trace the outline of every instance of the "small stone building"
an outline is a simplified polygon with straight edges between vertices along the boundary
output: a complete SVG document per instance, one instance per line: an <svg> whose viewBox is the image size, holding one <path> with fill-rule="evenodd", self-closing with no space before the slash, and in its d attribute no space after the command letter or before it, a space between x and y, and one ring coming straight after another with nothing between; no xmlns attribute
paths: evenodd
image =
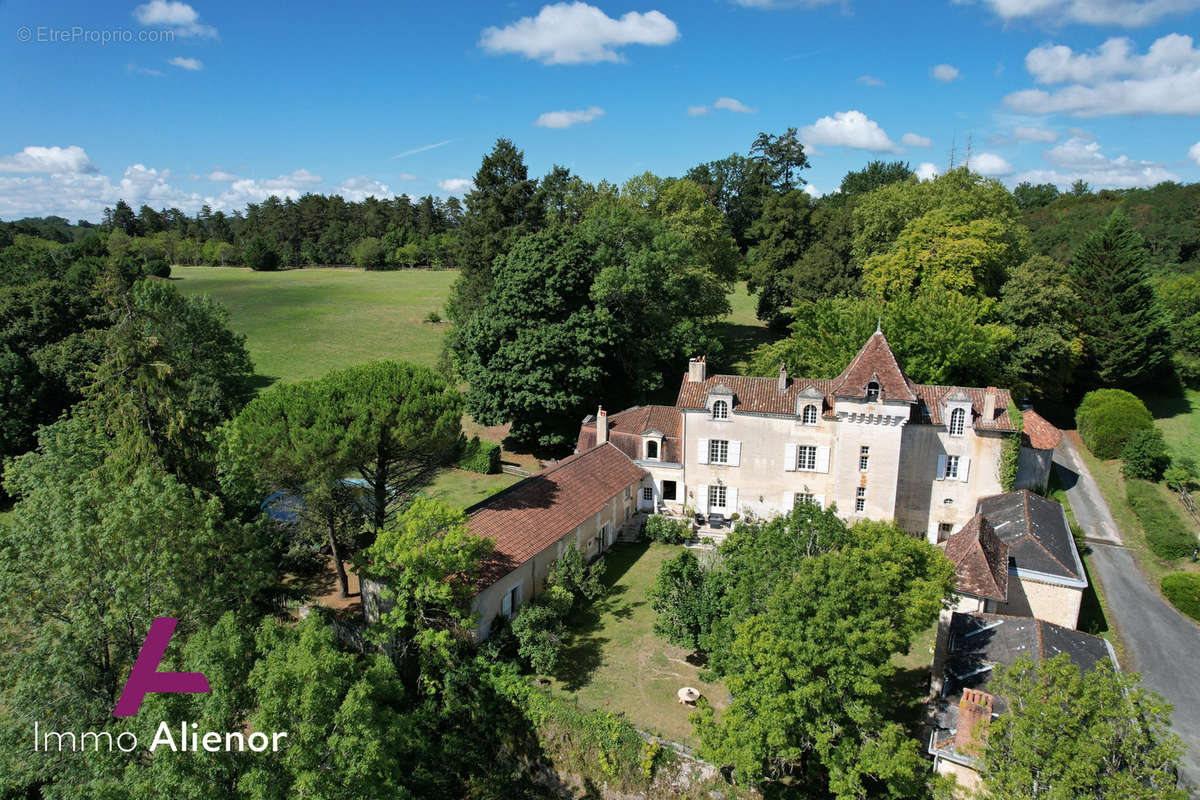
<svg viewBox="0 0 1200 800"><path fill-rule="evenodd" d="M1023 431L1021 448L1018 461L1018 469L1014 488L1045 492L1048 485L1054 450L1061 444L1063 436L1062 432L1030 408L1022 412Z"/></svg>

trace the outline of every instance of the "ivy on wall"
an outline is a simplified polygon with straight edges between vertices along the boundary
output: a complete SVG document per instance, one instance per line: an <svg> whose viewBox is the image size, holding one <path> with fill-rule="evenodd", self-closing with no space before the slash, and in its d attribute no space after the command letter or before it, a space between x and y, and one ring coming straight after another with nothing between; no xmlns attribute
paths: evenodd
<svg viewBox="0 0 1200 800"><path fill-rule="evenodd" d="M1000 462L1000 479L1002 490L1009 493L1015 489L1020 452L1023 438L1023 416L1014 403L1010 401L1007 411L1011 422L1015 430L1004 442Z"/></svg>

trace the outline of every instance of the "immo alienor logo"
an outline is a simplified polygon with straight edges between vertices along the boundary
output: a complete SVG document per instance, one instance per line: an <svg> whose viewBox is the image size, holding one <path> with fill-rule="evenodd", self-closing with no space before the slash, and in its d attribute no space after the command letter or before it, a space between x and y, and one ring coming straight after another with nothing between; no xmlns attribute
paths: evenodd
<svg viewBox="0 0 1200 800"><path fill-rule="evenodd" d="M146 695L152 693L210 693L210 686L204 674L199 672L161 672L157 671L178 622L177 618L157 617L153 621L113 713L117 717L129 717L137 714Z"/></svg>

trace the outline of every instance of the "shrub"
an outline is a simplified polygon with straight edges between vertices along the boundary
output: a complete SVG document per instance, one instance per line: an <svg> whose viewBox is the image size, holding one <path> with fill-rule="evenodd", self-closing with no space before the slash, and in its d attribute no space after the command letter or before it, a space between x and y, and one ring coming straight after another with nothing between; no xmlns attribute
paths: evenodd
<svg viewBox="0 0 1200 800"><path fill-rule="evenodd" d="M1153 481L1159 480L1170 463L1170 458L1161 432L1156 427L1146 430L1136 430L1131 433L1121 451L1122 473L1127 479L1134 478Z"/></svg>
<svg viewBox="0 0 1200 800"><path fill-rule="evenodd" d="M518 652L522 660L536 673L545 674L553 672L557 665L562 642L563 618L573 603L573 597L560 587L551 587L541 597L525 605L512 620L511 629L518 643Z"/></svg>
<svg viewBox="0 0 1200 800"><path fill-rule="evenodd" d="M262 236L254 236L247 244L243 251L243 260L245 265L256 271L273 271L279 267L279 256L272 243Z"/></svg>
<svg viewBox="0 0 1200 800"><path fill-rule="evenodd" d="M425 320L426 322L435 324L439 323L443 320L440 315L437 311L431 311L426 315Z"/></svg>
<svg viewBox="0 0 1200 800"><path fill-rule="evenodd" d="M1179 516L1163 500L1154 484L1141 480L1133 479L1126 482L1127 500L1143 526L1150 549L1159 558L1168 560L1190 556L1197 542L1196 538L1187 530Z"/></svg>
<svg viewBox="0 0 1200 800"><path fill-rule="evenodd" d="M166 258L156 257L147 260L144 268L147 275L159 278L169 278L171 274L171 268Z"/></svg>
<svg viewBox="0 0 1200 800"><path fill-rule="evenodd" d="M499 445L493 442L483 441L477 436L473 436L470 440L463 439L460 445L460 453L456 466L461 469L482 474L493 474L500 471L500 461L501 449Z"/></svg>
<svg viewBox="0 0 1200 800"><path fill-rule="evenodd" d="M1200 620L1200 574L1192 573L1173 573L1163 577L1160 584L1161 589L1164 595L1179 611L1196 620Z"/></svg>
<svg viewBox="0 0 1200 800"><path fill-rule="evenodd" d="M386 267L385 251L379 239L374 237L366 237L357 241L351 248L351 258L356 265L367 270L380 270Z"/></svg>
<svg viewBox="0 0 1200 800"><path fill-rule="evenodd" d="M602 580L607 564L602 556L589 566L585 562L582 553L574 546L567 546L563 553L551 566L548 578L551 588L563 589L573 600L583 598L594 601L605 593L605 588Z"/></svg>
<svg viewBox="0 0 1200 800"><path fill-rule="evenodd" d="M645 521L644 534L651 540L671 544L680 544L691 537L691 531L688 523L661 515L652 515Z"/></svg>
<svg viewBox="0 0 1200 800"><path fill-rule="evenodd" d="M1120 389L1098 389L1085 395L1076 413L1076 423L1081 437L1086 445L1098 459L1113 459L1118 457L1128 437L1136 430L1149 430L1153 428L1153 419L1143 402L1133 394Z"/></svg>

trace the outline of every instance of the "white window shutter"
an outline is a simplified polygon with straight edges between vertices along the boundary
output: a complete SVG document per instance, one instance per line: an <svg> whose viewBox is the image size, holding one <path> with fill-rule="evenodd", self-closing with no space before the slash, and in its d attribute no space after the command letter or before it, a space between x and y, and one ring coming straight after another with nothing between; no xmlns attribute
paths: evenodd
<svg viewBox="0 0 1200 800"><path fill-rule="evenodd" d="M700 485L696 487L697 497L697 507L700 511L700 513L707 514L708 512L708 502L709 496L708 489L708 485Z"/></svg>
<svg viewBox="0 0 1200 800"><path fill-rule="evenodd" d="M734 487L727 487L726 506L726 510L731 514L738 511L738 490Z"/></svg>
<svg viewBox="0 0 1200 800"><path fill-rule="evenodd" d="M825 495L814 495L814 501L817 506L824 510L825 507Z"/></svg>
<svg viewBox="0 0 1200 800"><path fill-rule="evenodd" d="M512 598L511 591L506 591L502 599L502 604L501 613L507 617L512 617Z"/></svg>
<svg viewBox="0 0 1200 800"><path fill-rule="evenodd" d="M818 446L816 453L816 472L826 473L829 471L830 453L830 448L827 446Z"/></svg>
<svg viewBox="0 0 1200 800"><path fill-rule="evenodd" d="M709 440L705 439L697 439L697 460L699 464L709 464Z"/></svg>
<svg viewBox="0 0 1200 800"><path fill-rule="evenodd" d="M733 466L740 466L741 441L729 441L728 460L728 465Z"/></svg>
<svg viewBox="0 0 1200 800"><path fill-rule="evenodd" d="M513 591L513 602L514 610L520 606L523 601L523 584L518 584Z"/></svg>
<svg viewBox="0 0 1200 800"><path fill-rule="evenodd" d="M784 467L785 471L795 471L797 466L797 445L793 443L787 443L785 446L785 454Z"/></svg>
<svg viewBox="0 0 1200 800"><path fill-rule="evenodd" d="M970 457L962 456L959 462L958 479L962 482L967 482L969 473L970 461Z"/></svg>
<svg viewBox="0 0 1200 800"><path fill-rule="evenodd" d="M790 513L795 506L795 492L784 492L783 497L783 513Z"/></svg>
<svg viewBox="0 0 1200 800"><path fill-rule="evenodd" d="M945 480L947 459L946 455L940 453L937 457L936 480Z"/></svg>

